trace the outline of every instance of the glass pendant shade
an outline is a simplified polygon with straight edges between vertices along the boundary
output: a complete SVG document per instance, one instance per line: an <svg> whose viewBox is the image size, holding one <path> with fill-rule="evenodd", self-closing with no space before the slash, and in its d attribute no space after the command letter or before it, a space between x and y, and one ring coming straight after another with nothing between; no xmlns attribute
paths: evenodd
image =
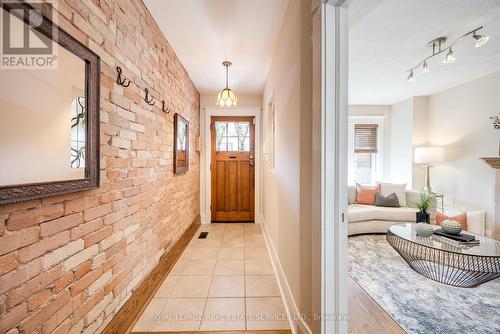
<svg viewBox="0 0 500 334"><path fill-rule="evenodd" d="M217 105L221 107L236 107L237 103L237 97L235 93L229 88L228 83L228 68L233 64L229 61L225 61L224 60L223 65L226 69L226 85L224 89L218 94L217 101Z"/></svg>
<svg viewBox="0 0 500 334"><path fill-rule="evenodd" d="M235 107L237 104L237 97L235 93L230 89L229 88L225 88L218 94L217 101L217 105L221 106L222 107Z"/></svg>
<svg viewBox="0 0 500 334"><path fill-rule="evenodd" d="M476 41L475 46L476 48L481 46L485 44L489 39L489 36L482 35L474 33L474 35L472 36L475 40Z"/></svg>

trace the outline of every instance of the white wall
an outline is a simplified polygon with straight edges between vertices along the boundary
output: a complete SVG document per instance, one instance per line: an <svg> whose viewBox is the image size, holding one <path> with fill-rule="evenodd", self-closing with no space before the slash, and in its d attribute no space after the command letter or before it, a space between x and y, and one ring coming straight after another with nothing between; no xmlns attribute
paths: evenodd
<svg viewBox="0 0 500 334"><path fill-rule="evenodd" d="M0 185L8 185L84 178L84 169L72 169L70 162L71 104L75 97L84 95L85 73L85 65L82 60L63 48L59 47L58 56L58 68L47 70L2 70L0 77L0 158L1 164Z"/></svg>
<svg viewBox="0 0 500 334"><path fill-rule="evenodd" d="M237 103L237 108L256 107L262 107L263 105L262 95L242 95L236 92L238 100ZM205 107L206 108L216 108L220 107L216 105L217 101L217 93L211 94L200 94L200 104L201 108Z"/></svg>
<svg viewBox="0 0 500 334"><path fill-rule="evenodd" d="M492 185L494 181L494 170L481 161L479 157L498 156L500 131L494 129L489 117L500 112L500 71L430 96L429 101L428 141L430 145L445 146L445 158L446 162L433 168L431 179L434 190L445 193L447 206L452 206L457 210L463 210L482 209L487 211L486 234L491 235L494 207L494 194Z"/></svg>

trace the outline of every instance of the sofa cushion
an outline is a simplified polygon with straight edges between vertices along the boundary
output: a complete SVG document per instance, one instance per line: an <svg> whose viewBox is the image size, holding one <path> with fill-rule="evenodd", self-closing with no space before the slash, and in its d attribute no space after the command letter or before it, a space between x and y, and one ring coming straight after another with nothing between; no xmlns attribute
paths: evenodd
<svg viewBox="0 0 500 334"><path fill-rule="evenodd" d="M380 192L380 185L372 186L365 186L360 184L356 184L356 198L355 203L358 204L373 205L375 204L375 200L376 194Z"/></svg>
<svg viewBox="0 0 500 334"><path fill-rule="evenodd" d="M375 220L386 220L393 221L412 222L416 221L416 212L418 212L418 209L405 207L396 208L386 207L374 207L373 215Z"/></svg>
<svg viewBox="0 0 500 334"><path fill-rule="evenodd" d="M376 196L375 206L384 207L400 207L399 201L397 195L394 193L389 194L391 195L385 196L383 195L378 193Z"/></svg>
<svg viewBox="0 0 500 334"><path fill-rule="evenodd" d="M406 183L402 184L388 183L383 183L382 182L378 183L380 186L380 193L384 196L388 196L393 193L395 193L399 201L399 206L400 204L403 208L407 206L406 195Z"/></svg>
<svg viewBox="0 0 500 334"><path fill-rule="evenodd" d="M374 219L373 208L375 207L368 205L353 204L348 206L348 223L352 222L369 221Z"/></svg>

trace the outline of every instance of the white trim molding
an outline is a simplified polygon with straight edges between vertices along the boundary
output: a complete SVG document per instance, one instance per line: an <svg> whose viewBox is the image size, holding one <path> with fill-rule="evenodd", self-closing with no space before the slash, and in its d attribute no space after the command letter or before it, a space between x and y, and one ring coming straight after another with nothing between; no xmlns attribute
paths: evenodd
<svg viewBox="0 0 500 334"><path fill-rule="evenodd" d="M211 223L211 173L210 169L211 157L211 147L210 126L211 116L255 116L255 181L255 207L255 223L259 223L260 211L260 196L261 192L260 185L261 129L260 127L261 121L261 115L262 107L222 108L214 108L202 107L200 117L202 146L200 156L200 208L201 224L207 224Z"/></svg>
<svg viewBox="0 0 500 334"><path fill-rule="evenodd" d="M348 144L347 127L348 121L347 102L348 40L348 9L342 6L345 2L339 0L321 4L321 148L321 193L320 197L321 217L321 309L322 316L321 327L321 334L342 334L347 333L348 323L348 313L346 279L347 273L347 151Z"/></svg>
<svg viewBox="0 0 500 334"><path fill-rule="evenodd" d="M275 275L277 279L281 295L288 318L291 330L293 334L302 333L312 334L311 330L305 321L298 308L293 296L282 266L280 262L271 237L268 231L266 222L263 216L260 217L262 231L266 242L267 247L271 260ZM300 332L297 330L300 326Z"/></svg>

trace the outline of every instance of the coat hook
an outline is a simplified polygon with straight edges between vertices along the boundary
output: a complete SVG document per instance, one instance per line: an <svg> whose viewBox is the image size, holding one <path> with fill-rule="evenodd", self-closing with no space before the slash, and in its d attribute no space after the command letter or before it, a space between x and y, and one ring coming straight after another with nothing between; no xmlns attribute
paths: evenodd
<svg viewBox="0 0 500 334"><path fill-rule="evenodd" d="M171 111L170 108L166 107L168 108L165 108L165 102L166 101L162 100L162 111L168 114Z"/></svg>
<svg viewBox="0 0 500 334"><path fill-rule="evenodd" d="M149 93L148 88L143 89L145 90L145 95L144 99L147 104L151 105L151 106L155 104L154 98L153 97L149 98Z"/></svg>
<svg viewBox="0 0 500 334"><path fill-rule="evenodd" d="M130 80L129 80L125 78L122 79L122 71L121 67L117 66L116 69L118 73L118 75L116 81L118 84L124 87L128 87L130 84Z"/></svg>

